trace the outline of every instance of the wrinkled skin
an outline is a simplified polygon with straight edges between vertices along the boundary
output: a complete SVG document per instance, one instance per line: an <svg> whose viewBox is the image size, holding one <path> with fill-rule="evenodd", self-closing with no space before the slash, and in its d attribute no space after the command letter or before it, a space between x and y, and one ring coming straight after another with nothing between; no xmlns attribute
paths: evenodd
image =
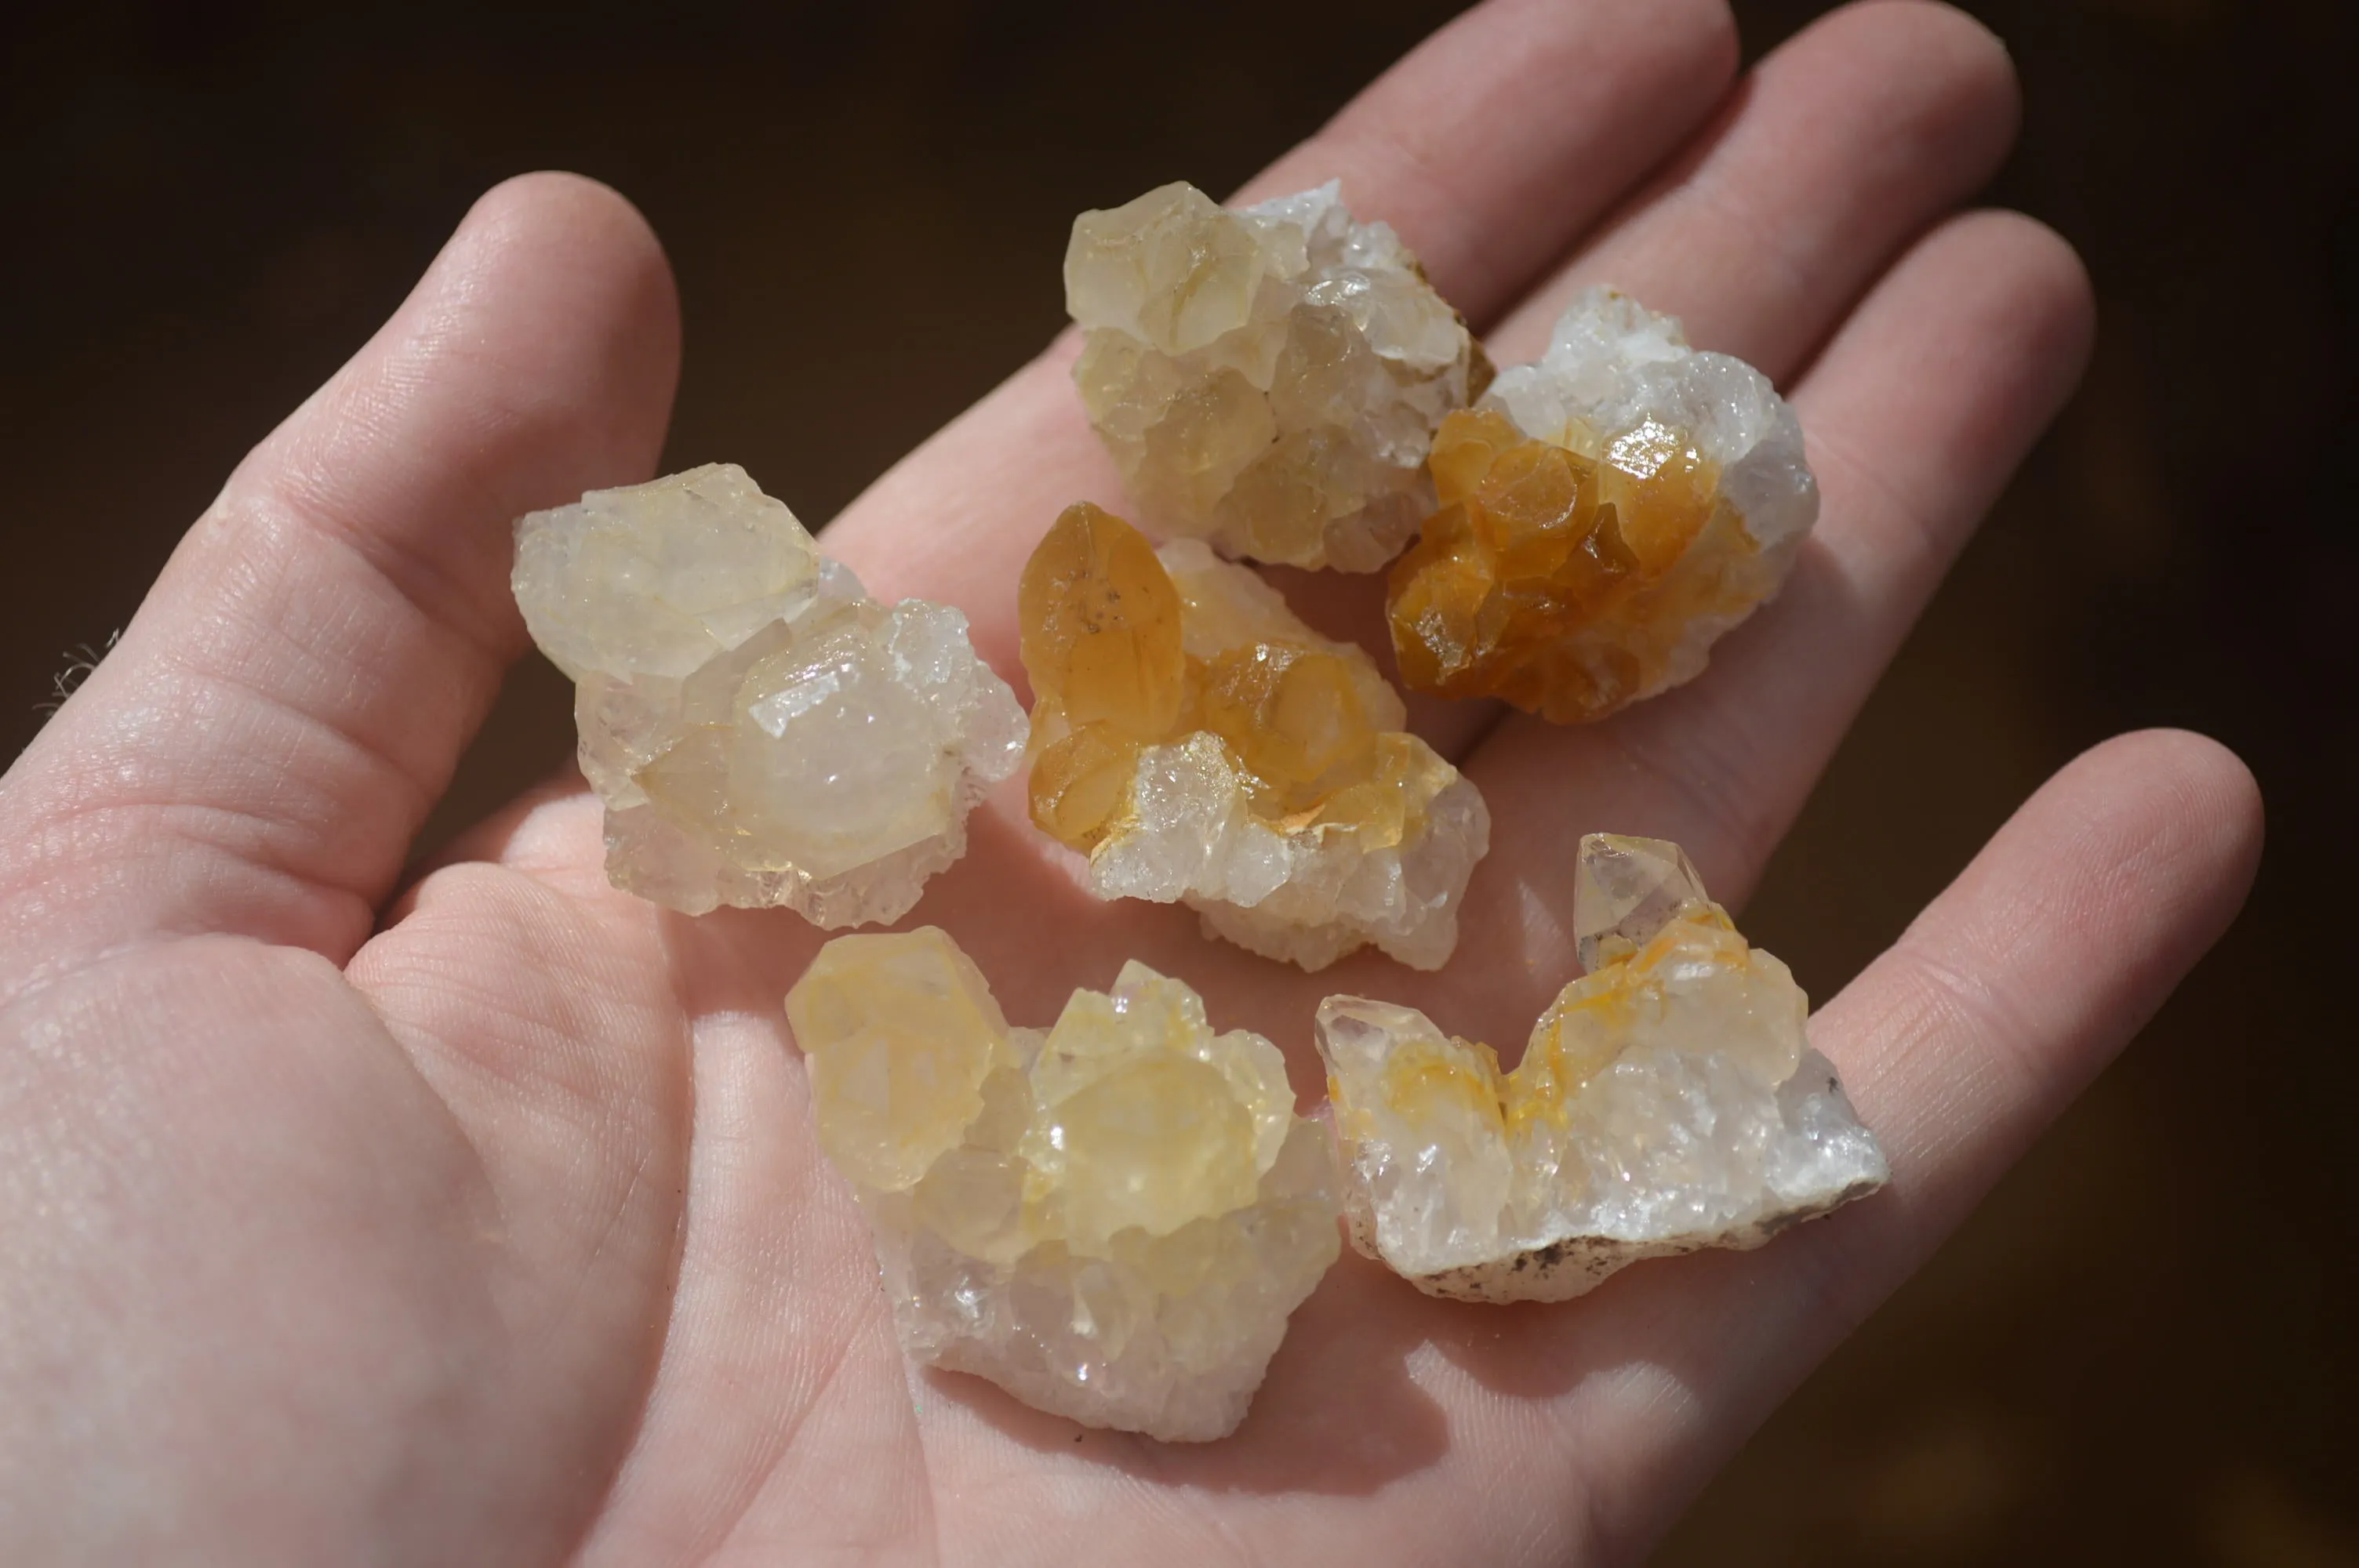
<svg viewBox="0 0 2359 1568"><path fill-rule="evenodd" d="M1348 1257L1306 1306L1241 1433L1202 1448L1075 1431L966 1378L909 1371L896 1348L858 1214L818 1154L779 1000L820 938L783 911L679 919L604 885L596 804L570 773L481 826L419 881L398 886L411 838L526 638L506 588L511 517L652 472L676 372L675 298L658 244L622 200L580 179L541 175L490 192L386 328L245 461L189 534L120 644L0 785L0 1531L10 1562L1550 1563L1632 1561L1785 1392L1918 1263L2147 1017L2234 913L2258 852L2259 802L2243 767L2200 738L2151 732L2104 743L2057 774L1812 1028L1892 1155L1892 1190L1759 1250L1644 1264L1573 1306L1481 1309L1432 1300ZM1534 356L1570 291L1608 278L1777 378L1802 415L1825 514L1785 596L1722 644L1705 678L1593 728L1561 729L1474 706L1422 706L1416 722L1486 791L1498 827L1453 965L1428 978L1365 956L1312 978L1201 941L1184 910L1092 904L1007 785L915 916L951 928L1027 1022L1136 956L1202 989L1217 1025L1266 1031L1313 1097L1310 1015L1334 989L1397 997L1469 1036L1515 1039L1571 971L1571 863L1584 829L1677 838L1732 907L1742 900L1861 702L1994 495L2074 384L2093 329L2084 274L2057 237L2021 216L1958 211L2006 151L2017 105L2004 51L1959 15L1915 3L1836 13L1734 83L1735 42L1716 0L1495 0L1448 27L1247 189L1259 198L1341 175L1356 211L1392 220L1505 363ZM1122 500L1068 382L1069 336L878 481L825 535L876 591L959 603L997 668L1016 676L1014 582L1027 551L1066 503ZM1304 611L1341 633L1377 633L1380 579L1279 579Z"/></svg>

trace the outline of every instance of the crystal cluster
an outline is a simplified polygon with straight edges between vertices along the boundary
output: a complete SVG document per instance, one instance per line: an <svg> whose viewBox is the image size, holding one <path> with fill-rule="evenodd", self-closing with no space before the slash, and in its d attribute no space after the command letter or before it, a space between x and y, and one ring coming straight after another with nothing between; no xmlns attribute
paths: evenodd
<svg viewBox="0 0 2359 1568"><path fill-rule="evenodd" d="M1884 1157L1804 1032L1807 1000L1782 963L1745 944L1674 844L1593 834L1582 843L1574 916L1584 977L1567 985L1534 1027L1520 1065L1503 1075L1491 1047L1445 1036L1417 1010L1353 997L1328 998L1317 1018L1338 1135L1352 1170L1346 1205L1355 1244L1430 1294L1490 1302L1567 1300L1633 1260L1714 1246L1744 1249L1884 1184Z"/></svg>
<svg viewBox="0 0 2359 1568"><path fill-rule="evenodd" d="M1297 1117L1282 1058L1267 1039L1245 1031L1213 1034L1196 992L1135 962L1125 966L1111 994L1077 989L1050 1030L1009 1028L978 969L943 932L929 926L908 934L843 936L828 943L787 1000L788 1016L808 1065L821 1147L851 1184L869 1221L902 1344L918 1361L985 1377L1033 1406L1084 1422L1185 1442L1223 1437L1241 1421L1295 1310L1338 1256L1336 1173L1330 1140L1318 1123Z"/></svg>
<svg viewBox="0 0 2359 1568"><path fill-rule="evenodd" d="M1450 415L1436 436L1430 462L1440 506L1391 571L1387 609L1402 678L1410 687L1459 697L1495 697L1559 722L1595 719L1700 674L1713 642L1778 589L1817 514L1818 498L1796 417L1762 374L1737 359L1690 350L1677 323L1607 289L1593 289L1572 301L1540 362L1500 373L1476 408Z"/></svg>
<svg viewBox="0 0 2359 1568"><path fill-rule="evenodd" d="M1481 393L1490 369L1459 316L1437 295L1389 225L1355 223L1334 184L1237 211L1223 209L1190 184L1168 184L1114 210L1087 211L1075 221L1064 268L1069 311L1087 335L1074 374L1089 417L1115 458L1140 513L1162 533L1207 539L1227 554L1304 567L1373 572L1400 551L1433 503L1424 466L1437 422Z"/></svg>
<svg viewBox="0 0 2359 1568"><path fill-rule="evenodd" d="M960 611L913 599L887 608L866 598L850 571L822 557L793 514L731 465L711 465L635 487L589 492L580 503L519 519L513 589L535 642L575 684L580 766L606 806L607 870L615 885L690 914L730 905L788 905L823 927L896 920L915 903L926 880L964 853L966 816L984 790L1020 763L1027 726L1011 690L973 653Z"/></svg>
<svg viewBox="0 0 2359 1568"><path fill-rule="evenodd" d="M1200 540L1177 539L1158 552L1130 525L1085 503L1062 514L1028 562L1019 589L1023 659L1035 692L1030 798L1036 824L1089 857L1092 888L1102 897L1189 903L1210 931L1258 953L1316 970L1368 942L1417 968L1439 968L1456 945L1458 909L1473 866L1488 848L1488 814L1476 789L1422 741L1403 731L1404 707L1363 649L1318 636L1250 569L1217 559Z"/></svg>

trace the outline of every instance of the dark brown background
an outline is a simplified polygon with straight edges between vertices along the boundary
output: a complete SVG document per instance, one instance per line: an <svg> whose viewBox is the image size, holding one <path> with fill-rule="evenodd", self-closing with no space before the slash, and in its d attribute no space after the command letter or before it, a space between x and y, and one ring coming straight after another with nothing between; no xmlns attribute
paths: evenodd
<svg viewBox="0 0 2359 1568"><path fill-rule="evenodd" d="M2250 910L2160 1018L1945 1250L1765 1429L1662 1551L1662 1563L2359 1563L2359 1486L2348 1429L2359 1387L2359 1293L2348 1255L2359 1197L2350 812L2359 787L2359 553L2349 487L2359 452L2359 24L2346 0L1996 0L1974 7L2010 44L2028 93L2025 141L1995 195L2057 224L2088 256L2103 303L2102 345L2087 387L2005 499L1886 679L1771 871L1747 927L1824 997L1891 938L2025 794L2080 748L2126 727L2182 723L2226 740L2260 773L2272 842ZM745 3L630 9L116 4L0 8L0 110L11 218L0 393L6 571L0 642L0 757L22 747L77 643L103 644L232 463L384 317L475 193L506 173L560 165L607 178L640 203L668 243L685 299L687 364L667 466L738 460L815 522L1036 349L1061 322L1058 264L1070 215L1182 175L1215 190L1235 184L1456 7L1440 0L1282 0L1164 5ZM554 676L535 660L518 675L436 830L480 811L565 752L571 730ZM1824 7L1739 0L1750 55Z"/></svg>

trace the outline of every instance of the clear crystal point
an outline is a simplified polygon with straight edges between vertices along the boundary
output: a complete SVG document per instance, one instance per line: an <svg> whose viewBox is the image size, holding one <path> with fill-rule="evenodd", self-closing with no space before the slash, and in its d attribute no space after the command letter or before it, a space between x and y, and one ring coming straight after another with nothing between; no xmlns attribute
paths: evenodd
<svg viewBox="0 0 2359 1568"><path fill-rule="evenodd" d="M1643 946L1673 920L1692 908L1710 905L1700 876L1680 847L1671 841L1600 833L1587 835L1582 839L1575 875L1574 922L1578 957L1584 972L1595 972L1603 957L1625 942L1630 949Z"/></svg>

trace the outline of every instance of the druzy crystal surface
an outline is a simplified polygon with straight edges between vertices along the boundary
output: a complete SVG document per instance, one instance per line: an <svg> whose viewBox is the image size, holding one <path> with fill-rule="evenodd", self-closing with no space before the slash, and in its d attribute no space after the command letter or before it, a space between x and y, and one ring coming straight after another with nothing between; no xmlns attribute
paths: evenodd
<svg viewBox="0 0 2359 1568"><path fill-rule="evenodd" d="M1251 1032L1213 1033L1195 991L1134 961L1107 993L1076 990L1051 1029L1009 1028L978 969L941 930L928 927L905 935L851 935L830 941L786 1000L790 1024L807 1058L821 1147L851 1184L869 1223L903 1346L918 1361L985 1377L1032 1406L1084 1422L1186 1442L1223 1437L1242 1420L1293 1312L1339 1255L1336 1166L1324 1129L1297 1115L1279 1051Z"/></svg>
<svg viewBox="0 0 2359 1568"><path fill-rule="evenodd" d="M1819 510L1797 418L1762 374L1734 357L1690 350L1677 323L1607 289L1591 289L1568 307L1541 361L1501 373L1475 408L1450 415L1438 432L1430 460L1440 505L1389 576L1388 612L1398 665L1408 686L1452 697L1495 697L1559 722L1595 719L1699 675L1713 642L1777 590Z"/></svg>
<svg viewBox="0 0 2359 1568"><path fill-rule="evenodd" d="M1225 554L1307 567L1372 572L1397 555L1433 503L1424 465L1437 422L1480 393L1490 369L1459 316L1438 296L1388 224L1354 222L1334 184L1240 210L1225 210L1187 183L1166 185L1116 209L1084 212L1075 222L1064 267L1069 312L1087 335L1074 374L1090 419L1119 464L1139 514L1164 534L1206 538Z"/></svg>
<svg viewBox="0 0 2359 1568"><path fill-rule="evenodd" d="M1491 1047L1447 1036L1417 1010L1352 996L1327 999L1317 1020L1338 1136L1351 1168L1346 1206L1355 1244L1432 1295L1493 1302L1567 1300L1636 1260L1711 1247L1745 1248L1883 1184L1888 1170L1874 1137L1859 1123L1829 1064L1806 1039L1807 1000L1782 963L1748 945L1705 892L1681 850L1666 841L1593 835L1583 840L1575 892L1576 936L1587 974L1567 985L1534 1027L1520 1065L1504 1075Z"/></svg>
<svg viewBox="0 0 2359 1568"><path fill-rule="evenodd" d="M1473 866L1488 848L1488 814L1476 789L1425 742L1403 730L1404 706L1363 649L1320 637L1251 569L1218 559L1200 540L1176 539L1158 552L1135 528L1086 503L1062 514L1028 562L1019 589L1023 660L1035 691L1030 805L1037 825L1089 857L1091 886L1101 897L1186 903L1199 911L1208 933L1314 970L1370 942L1413 968L1437 968L1455 948L1459 906Z"/></svg>
<svg viewBox="0 0 2359 1568"><path fill-rule="evenodd" d="M822 927L893 921L914 905L927 879L964 853L966 816L985 789L1020 764L1027 726L1011 690L973 652L960 611L915 599L886 607L867 598L849 570L823 557L795 515L732 465L711 465L634 487L589 492L580 503L519 519L513 589L535 642L575 684L580 767L606 806L607 871L615 885L690 914L724 905L791 907Z"/></svg>

